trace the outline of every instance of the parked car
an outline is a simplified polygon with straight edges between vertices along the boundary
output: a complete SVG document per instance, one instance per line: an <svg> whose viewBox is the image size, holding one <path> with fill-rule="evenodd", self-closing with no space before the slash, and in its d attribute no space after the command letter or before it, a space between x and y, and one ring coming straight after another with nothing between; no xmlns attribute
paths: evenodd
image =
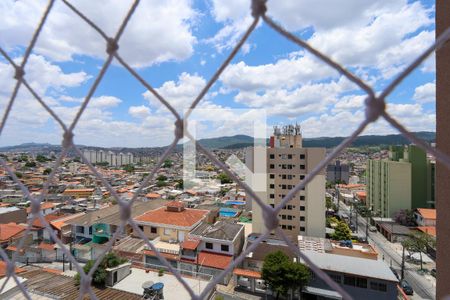
<svg viewBox="0 0 450 300"><path fill-rule="evenodd" d="M401 282L400 280L400 285L402 289L405 293L407 295L413 295L414 293L413 289L410 285L406 280L402 280Z"/></svg>
<svg viewBox="0 0 450 300"><path fill-rule="evenodd" d="M430 270L430 275L433 275L431 276L436 277L436 269L434 268Z"/></svg>
<svg viewBox="0 0 450 300"><path fill-rule="evenodd" d="M369 226L369 231L374 232L378 231L376 230L378 229L374 226Z"/></svg>
<svg viewBox="0 0 450 300"><path fill-rule="evenodd" d="M397 278L398 279L400 280L400 277L397 271L398 270L396 270L392 267L390 267L390 268L393 273Z"/></svg>

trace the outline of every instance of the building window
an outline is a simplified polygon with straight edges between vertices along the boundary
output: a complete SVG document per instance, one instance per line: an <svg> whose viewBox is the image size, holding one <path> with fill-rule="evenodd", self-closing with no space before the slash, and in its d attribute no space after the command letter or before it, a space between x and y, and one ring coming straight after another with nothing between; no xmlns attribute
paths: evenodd
<svg viewBox="0 0 450 300"><path fill-rule="evenodd" d="M300 211L305 211L305 206L300 206Z"/></svg>
<svg viewBox="0 0 450 300"><path fill-rule="evenodd" d="M270 184L270 188L273 189L274 189L274 184Z"/></svg>
<svg viewBox="0 0 450 300"><path fill-rule="evenodd" d="M300 221L305 221L305 217L304 216L300 216Z"/></svg>
<svg viewBox="0 0 450 300"><path fill-rule="evenodd" d="M292 226L290 225L288 225L287 228L288 230L292 230Z"/></svg>
<svg viewBox="0 0 450 300"><path fill-rule="evenodd" d="M274 159L275 158L274 154L270 154L270 159Z"/></svg>
<svg viewBox="0 0 450 300"><path fill-rule="evenodd" d="M275 177L275 175L274 174L270 174L270 179L274 179Z"/></svg>
<svg viewBox="0 0 450 300"><path fill-rule="evenodd" d="M300 180L303 180L305 177L305 175L300 175Z"/></svg>
<svg viewBox="0 0 450 300"><path fill-rule="evenodd" d="M301 201L304 201L305 200L305 196L301 195L300 198Z"/></svg>
<svg viewBox="0 0 450 300"><path fill-rule="evenodd" d="M301 226L300 229L300 231L305 232L306 230L304 229L306 228Z"/></svg>
<svg viewBox="0 0 450 300"><path fill-rule="evenodd" d="M282 229L286 229L286 225L281 225Z"/></svg>
<svg viewBox="0 0 450 300"><path fill-rule="evenodd" d="M172 229L168 228L164 228L164 235L170 235L172 233Z"/></svg>
<svg viewBox="0 0 450 300"><path fill-rule="evenodd" d="M287 175L287 179L291 179L296 176L294 175Z"/></svg>
<svg viewBox="0 0 450 300"><path fill-rule="evenodd" d="M305 165L300 165L300 169L303 170L305 169Z"/></svg>
<svg viewBox="0 0 450 300"><path fill-rule="evenodd" d="M290 210L292 210L292 205L287 205L287 209Z"/></svg>
<svg viewBox="0 0 450 300"><path fill-rule="evenodd" d="M356 277L356 286L360 288L367 288L367 280L366 278L362 278L358 277L357 279Z"/></svg>
<svg viewBox="0 0 450 300"><path fill-rule="evenodd" d="M275 197L275 195L274 194L270 194L270 199L274 199Z"/></svg>
<svg viewBox="0 0 450 300"><path fill-rule="evenodd" d="M270 164L269 168L272 169L274 169L274 167L275 169L274 164Z"/></svg>
<svg viewBox="0 0 450 300"><path fill-rule="evenodd" d="M91 225L89 228L89 235L92 235L92 231L93 229Z"/></svg>
<svg viewBox="0 0 450 300"><path fill-rule="evenodd" d="M156 235L157 231L157 228L155 227L151 227L151 233L155 233Z"/></svg>
<svg viewBox="0 0 450 300"><path fill-rule="evenodd" d="M294 219L293 218L292 215L287 215L287 219L290 220Z"/></svg>
<svg viewBox="0 0 450 300"><path fill-rule="evenodd" d="M341 284L341 275L337 274L328 274L336 283Z"/></svg>
<svg viewBox="0 0 450 300"><path fill-rule="evenodd" d="M205 243L205 248L208 249L213 249L213 244L211 243L207 243L209 242Z"/></svg>
<svg viewBox="0 0 450 300"><path fill-rule="evenodd" d="M352 276L345 276L344 274L344 283L345 285L354 286L356 285L356 278Z"/></svg>
<svg viewBox="0 0 450 300"><path fill-rule="evenodd" d="M274 208L274 204L270 204L271 207Z"/></svg>
<svg viewBox="0 0 450 300"><path fill-rule="evenodd" d="M142 231L144 231L144 226L140 225L138 225L138 228Z"/></svg>
<svg viewBox="0 0 450 300"><path fill-rule="evenodd" d="M226 252L230 251L229 250L229 245L223 245L222 243L221 247L221 251Z"/></svg>
<svg viewBox="0 0 450 300"><path fill-rule="evenodd" d="M377 290L385 292L387 291L387 287L385 283L371 282L370 283L370 288L373 290Z"/></svg>
<svg viewBox="0 0 450 300"><path fill-rule="evenodd" d="M300 154L300 159L305 159L305 154Z"/></svg>
<svg viewBox="0 0 450 300"><path fill-rule="evenodd" d="M281 215L282 219L285 220L286 219L286 215Z"/></svg>
<svg viewBox="0 0 450 300"><path fill-rule="evenodd" d="M287 157L288 159L292 159L292 154L288 154Z"/></svg>
<svg viewBox="0 0 450 300"><path fill-rule="evenodd" d="M77 226L76 228L76 232L79 233L84 234L84 226Z"/></svg>

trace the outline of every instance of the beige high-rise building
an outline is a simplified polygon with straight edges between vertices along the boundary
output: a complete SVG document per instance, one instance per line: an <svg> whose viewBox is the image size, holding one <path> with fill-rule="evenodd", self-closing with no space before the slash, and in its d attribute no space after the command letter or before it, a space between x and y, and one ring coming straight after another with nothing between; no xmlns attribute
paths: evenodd
<svg viewBox="0 0 450 300"><path fill-rule="evenodd" d="M302 137L299 125L289 125L281 128L275 127L273 136L271 136L269 146L267 150L267 187L265 192L256 192L260 198L267 204L273 207L280 203L283 197L309 173L313 170L318 163L325 158L326 148L302 148ZM299 235L325 237L325 192L326 174L324 169L286 204L278 215L280 228L295 241ZM253 232L261 233L265 231L264 219L260 207L253 199L252 206ZM249 148L246 154L246 164L250 170L254 170L255 164L258 164L258 160L254 159L253 148Z"/></svg>

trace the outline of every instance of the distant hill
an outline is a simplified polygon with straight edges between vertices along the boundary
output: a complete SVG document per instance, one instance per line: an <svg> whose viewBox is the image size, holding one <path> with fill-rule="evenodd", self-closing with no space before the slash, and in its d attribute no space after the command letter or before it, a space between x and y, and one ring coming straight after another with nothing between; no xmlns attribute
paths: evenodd
<svg viewBox="0 0 450 300"><path fill-rule="evenodd" d="M253 138L246 135L231 136L203 139L199 139L199 143L206 148L211 149L238 149L253 146ZM406 145L411 143L400 134L392 134L390 135L369 135L359 136L351 145L355 147L366 146L391 145ZM15 146L0 147L0 152L34 152L39 153L44 152L59 151L61 146L44 143L26 143ZM307 138L303 139L303 143L304 147L318 147L333 148L340 144L346 137L321 137L319 138ZM144 154L157 153L162 153L166 147L152 147L130 148L121 148L116 147L108 149L119 151ZM430 143L435 141L435 132L412 132L418 137ZM176 147L178 151L183 150L180 144ZM95 149L106 149L98 147L88 147ZM78 145L82 148L86 146Z"/></svg>
<svg viewBox="0 0 450 300"><path fill-rule="evenodd" d="M365 135L357 137L351 145L355 147L366 146L391 145L406 145L410 144L410 141L406 139L403 135L399 134L392 134L390 135ZM306 147L320 147L331 148L335 147L341 143L346 137L324 137L322 138L305 138L303 141L303 145ZM429 143L435 142L436 135L435 132L427 132L413 132L417 137Z"/></svg>
<svg viewBox="0 0 450 300"><path fill-rule="evenodd" d="M237 135L230 137L222 137L206 139L200 139L199 143L205 147L212 149L235 149L253 146L253 138L245 135ZM351 145L355 147L364 146L391 145L406 145L411 143L405 137L400 134L392 134L390 135L366 135L357 137ZM319 138L303 138L303 147L318 147L333 148L340 144L346 137L321 137ZM416 136L430 143L435 141L435 132L413 132Z"/></svg>

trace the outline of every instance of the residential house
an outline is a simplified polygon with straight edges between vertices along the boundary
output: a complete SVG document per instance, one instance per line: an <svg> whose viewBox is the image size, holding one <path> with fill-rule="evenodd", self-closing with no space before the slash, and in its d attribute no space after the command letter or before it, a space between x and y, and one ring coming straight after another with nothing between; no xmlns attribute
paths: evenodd
<svg viewBox="0 0 450 300"><path fill-rule="evenodd" d="M236 257L241 253L245 239L243 225L224 221L220 221L213 224L203 223L190 232L187 239L181 245L181 252L180 269L191 271L195 271L210 275L214 277L219 275L231 262ZM221 282L227 284L232 274L227 274Z"/></svg>

